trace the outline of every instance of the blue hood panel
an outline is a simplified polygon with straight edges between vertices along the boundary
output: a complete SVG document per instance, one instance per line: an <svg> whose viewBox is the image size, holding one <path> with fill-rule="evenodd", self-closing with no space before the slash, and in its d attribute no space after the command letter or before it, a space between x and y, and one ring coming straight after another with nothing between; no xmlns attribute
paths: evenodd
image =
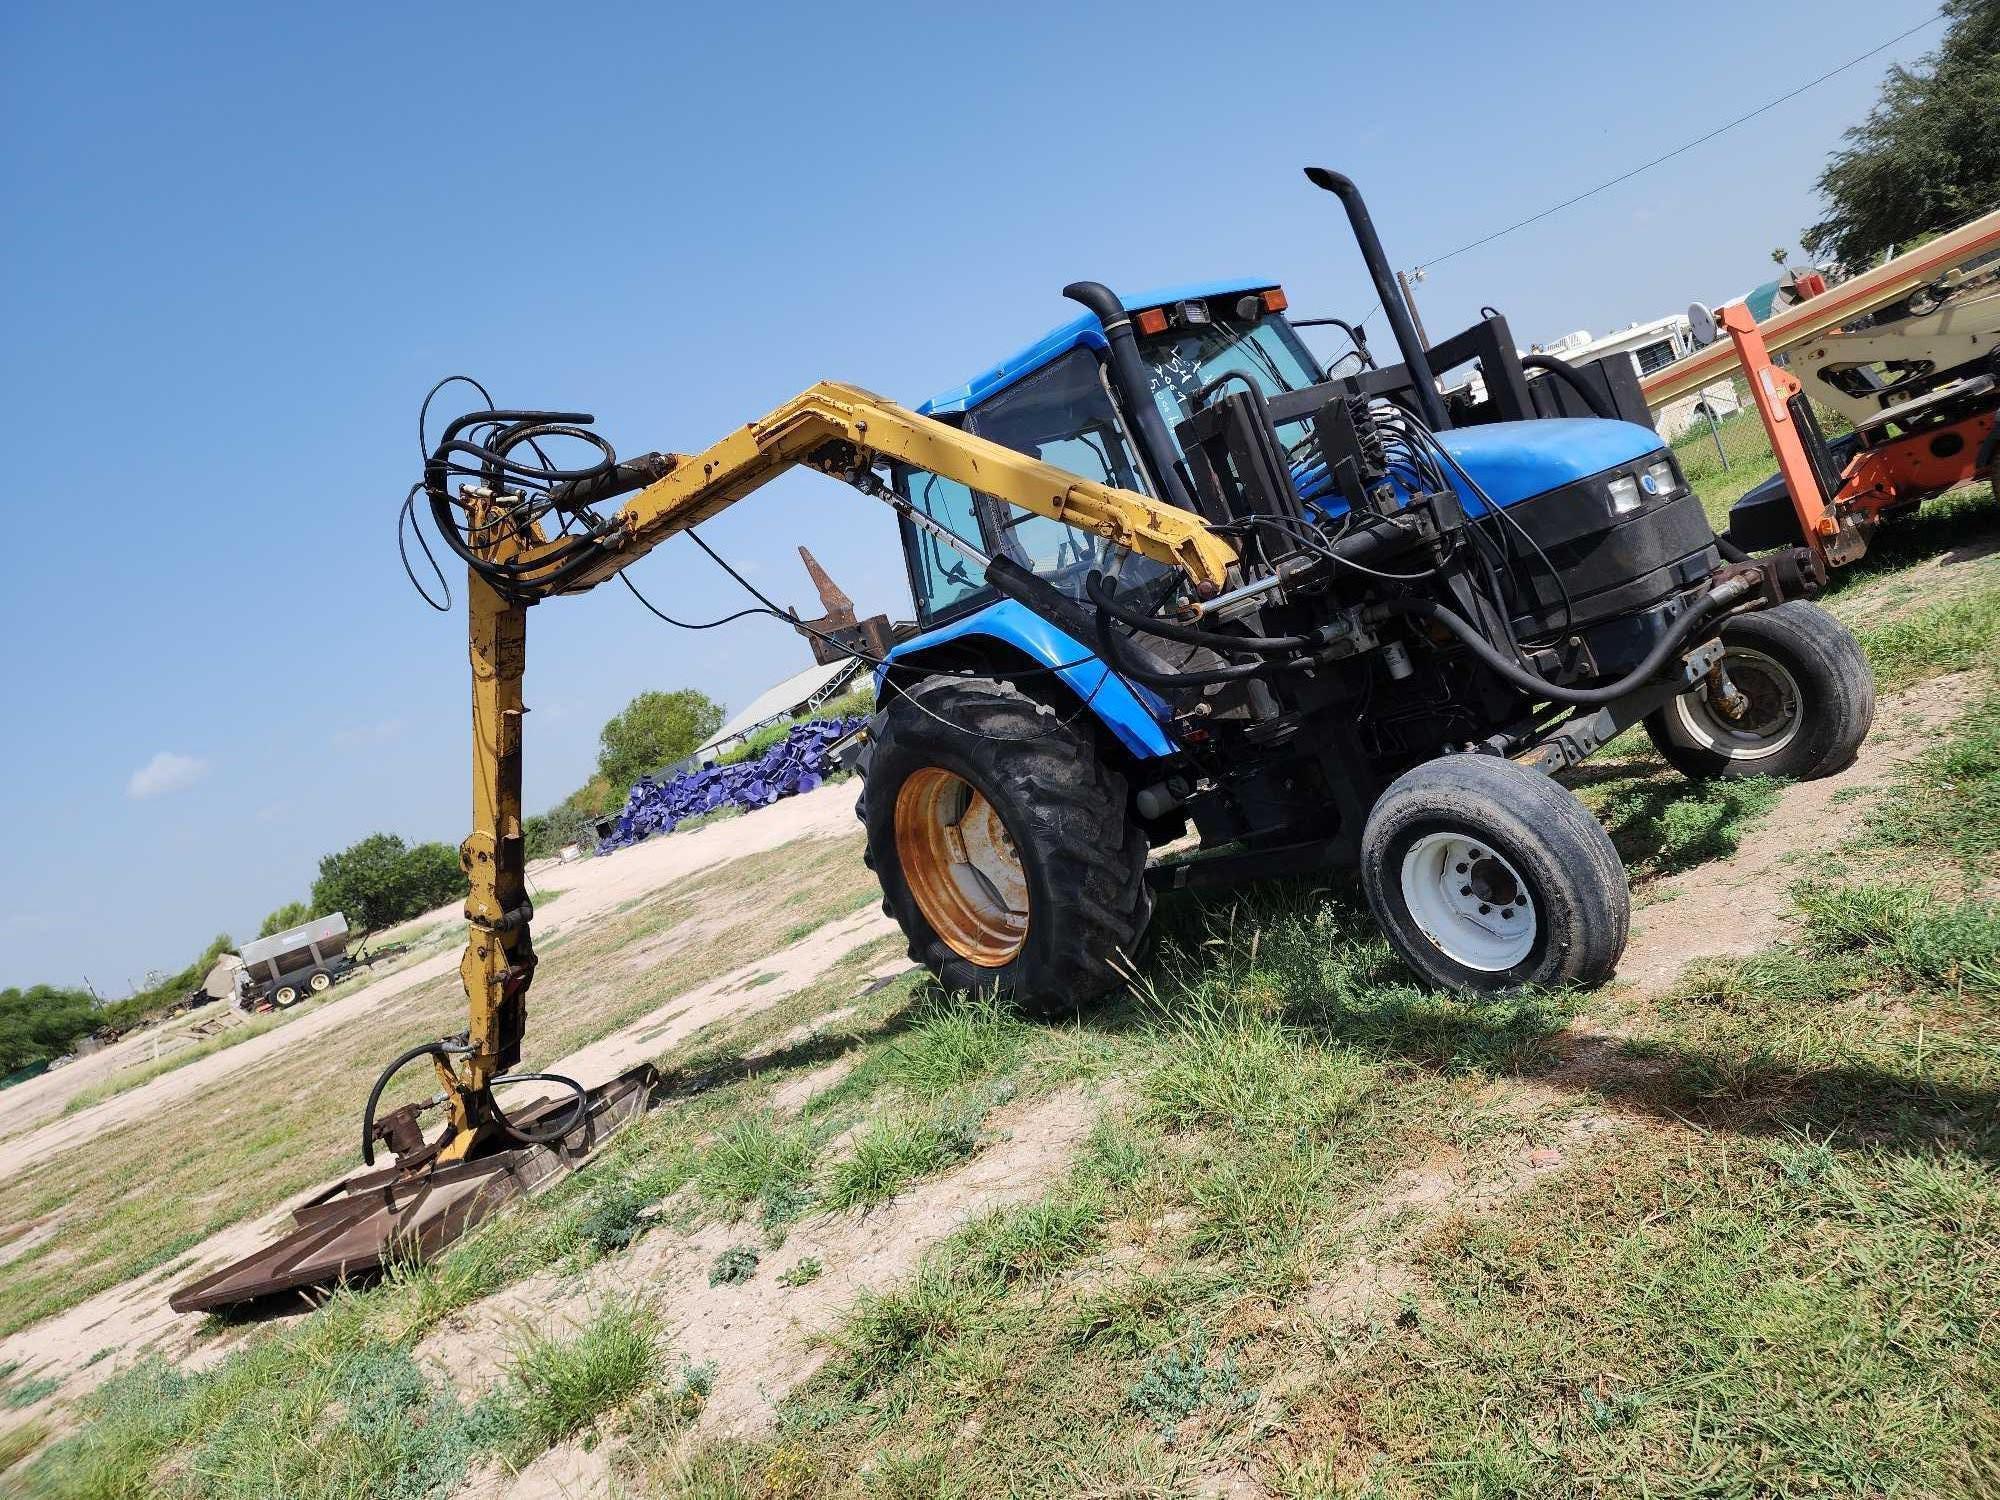
<svg viewBox="0 0 2000 1500"><path fill-rule="evenodd" d="M1663 450L1663 440L1651 429L1628 422L1589 418L1558 418L1488 424L1441 432L1438 440L1497 505L1507 507ZM1315 462L1297 467L1292 476L1302 498L1329 519L1345 514L1347 507L1328 481L1324 464ZM1469 516L1484 514L1486 507L1448 472Z"/></svg>

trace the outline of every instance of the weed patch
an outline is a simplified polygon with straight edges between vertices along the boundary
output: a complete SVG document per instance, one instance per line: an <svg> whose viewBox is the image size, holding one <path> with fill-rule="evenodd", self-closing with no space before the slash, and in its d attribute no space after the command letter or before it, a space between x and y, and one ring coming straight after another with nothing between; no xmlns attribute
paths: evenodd
<svg viewBox="0 0 2000 1500"><path fill-rule="evenodd" d="M651 1315L635 1304L609 1303L573 1338L562 1340L534 1336L517 1353L507 1386L481 1404L487 1435L517 1466L579 1431L625 1401L656 1374L660 1359Z"/></svg>
<svg viewBox="0 0 2000 1500"><path fill-rule="evenodd" d="M855 1139L851 1156L835 1164L829 1176L825 1196L826 1206L836 1210L877 1204L892 1198L909 1183L971 1155L977 1144L978 1119L960 1110L948 1109L925 1114L893 1116L870 1125Z"/></svg>

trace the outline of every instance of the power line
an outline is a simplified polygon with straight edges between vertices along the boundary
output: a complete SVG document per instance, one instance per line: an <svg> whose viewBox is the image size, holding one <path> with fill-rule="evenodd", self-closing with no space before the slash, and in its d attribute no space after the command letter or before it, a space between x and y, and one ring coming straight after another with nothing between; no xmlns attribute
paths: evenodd
<svg viewBox="0 0 2000 1500"><path fill-rule="evenodd" d="M1942 13L1935 13L1922 22L1780 96L1665 153L1537 213L1434 258L1418 262L1419 268L1426 270L1532 224L1627 181L1752 120L1894 46L1943 19Z"/></svg>
<svg viewBox="0 0 2000 1500"><path fill-rule="evenodd" d="M1424 272L1451 259L1525 228L1642 174L1764 114L1894 46L1945 18L1941 11L1910 28L1777 97L1654 158L1530 216L1475 239L1440 256L1417 262L1417 269ZM1382 307L1378 300L1362 318L1351 320L1360 325Z"/></svg>

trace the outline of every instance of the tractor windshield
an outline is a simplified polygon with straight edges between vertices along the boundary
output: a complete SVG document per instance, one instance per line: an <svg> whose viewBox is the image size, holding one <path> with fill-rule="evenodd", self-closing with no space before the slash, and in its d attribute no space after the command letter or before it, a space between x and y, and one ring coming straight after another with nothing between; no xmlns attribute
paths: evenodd
<svg viewBox="0 0 2000 1500"><path fill-rule="evenodd" d="M974 408L965 421L968 431L1102 484L1145 493L1149 488L1128 445L1095 356L1077 348ZM992 502L991 528L996 551L1046 579L1071 596L1082 598L1082 579L1093 569L1104 571L1126 587L1158 575L1162 567L1090 533L1009 505Z"/></svg>
<svg viewBox="0 0 2000 1500"><path fill-rule="evenodd" d="M1170 432L1192 414L1198 392L1224 375L1241 375L1254 381L1266 397L1313 385L1322 378L1296 331L1281 316L1261 315L1252 322L1220 317L1203 324L1177 327L1140 341L1139 348L1151 376L1153 395Z"/></svg>

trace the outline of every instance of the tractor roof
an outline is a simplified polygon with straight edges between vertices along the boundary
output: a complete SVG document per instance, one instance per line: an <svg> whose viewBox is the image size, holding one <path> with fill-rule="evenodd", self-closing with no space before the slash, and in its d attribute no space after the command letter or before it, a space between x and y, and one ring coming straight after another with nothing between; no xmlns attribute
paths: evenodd
<svg viewBox="0 0 2000 1500"><path fill-rule="evenodd" d="M938 394L917 409L927 415L967 411L1076 347L1104 348L1105 340L1099 320L1087 310L962 384ZM1132 312L1163 304L1257 290L1278 285L1276 278L1215 280L1168 287L1123 300Z"/></svg>

